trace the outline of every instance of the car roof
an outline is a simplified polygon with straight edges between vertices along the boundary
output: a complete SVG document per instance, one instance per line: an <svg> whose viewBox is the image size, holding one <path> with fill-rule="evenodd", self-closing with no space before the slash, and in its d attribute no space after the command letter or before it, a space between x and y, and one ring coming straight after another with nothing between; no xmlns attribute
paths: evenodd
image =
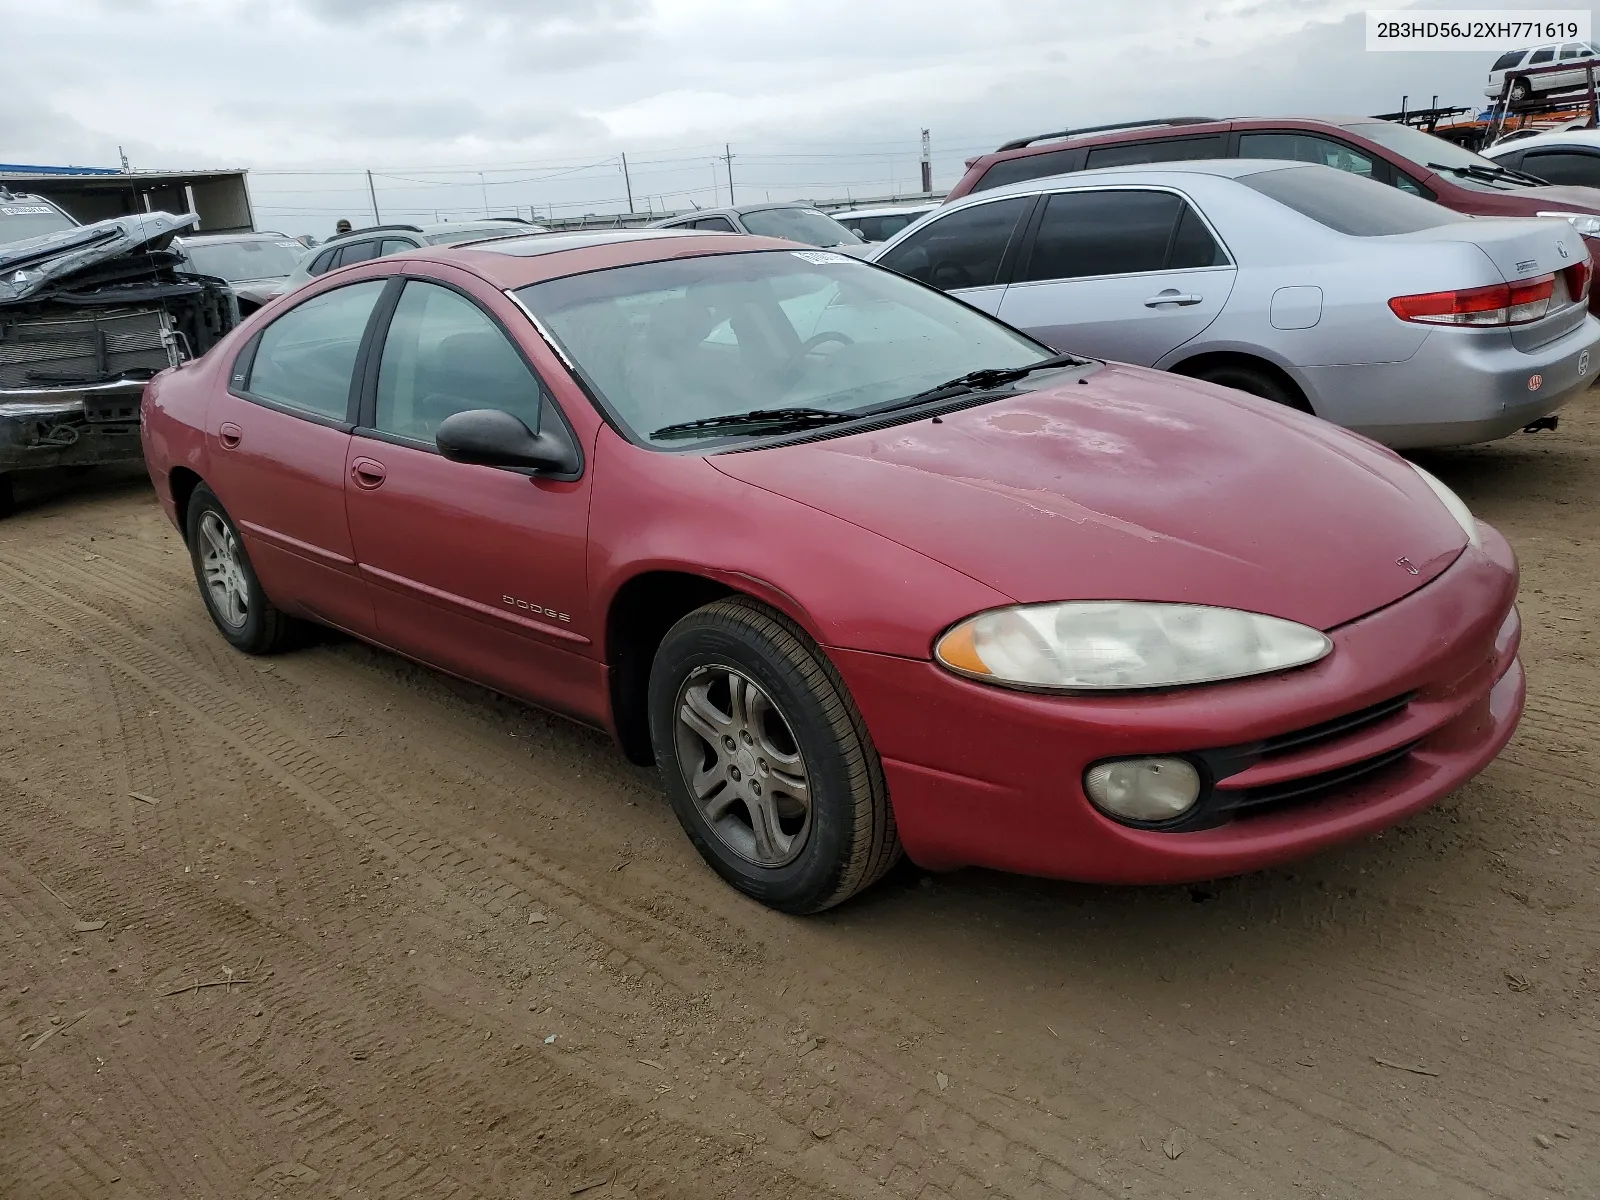
<svg viewBox="0 0 1600 1200"><path fill-rule="evenodd" d="M652 223L648 228L659 228L668 224L714 216L741 216L753 212L783 209L804 209L814 211L821 211L808 201L789 201L787 202L763 202L698 210L673 215Z"/></svg>
<svg viewBox="0 0 1600 1200"><path fill-rule="evenodd" d="M688 257L767 250L815 251L787 240L723 232L658 228L636 228L540 233L473 242L450 247L431 247L389 257L451 264L469 269L501 289L516 289L539 281L623 266Z"/></svg>
<svg viewBox="0 0 1600 1200"><path fill-rule="evenodd" d="M1109 181L1126 183L1167 184L1196 177L1235 179L1269 170L1319 165L1286 160L1256 159L1206 159L1148 164L1133 164L1076 171L1030 179L970 193L950 203L960 205L1014 195L1031 195L1039 192Z"/></svg>
<svg viewBox="0 0 1600 1200"><path fill-rule="evenodd" d="M910 211L920 211L938 207L941 201L933 198L885 206L865 207L831 211L825 214L841 221L848 217L871 217L896 215Z"/></svg>
<svg viewBox="0 0 1600 1200"><path fill-rule="evenodd" d="M1567 145L1591 147L1600 147L1600 129L1575 129L1563 131L1552 131L1513 139L1485 149L1481 153L1490 157L1516 150L1531 148Z"/></svg>

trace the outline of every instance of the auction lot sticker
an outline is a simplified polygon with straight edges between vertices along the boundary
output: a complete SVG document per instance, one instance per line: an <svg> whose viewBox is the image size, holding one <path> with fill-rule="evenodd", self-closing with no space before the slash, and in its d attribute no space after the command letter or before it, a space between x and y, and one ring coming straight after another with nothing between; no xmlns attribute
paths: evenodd
<svg viewBox="0 0 1600 1200"><path fill-rule="evenodd" d="M1591 17L1589 9L1573 10L1445 10L1409 9L1366 11L1366 49L1370 51L1495 51L1590 39Z"/></svg>

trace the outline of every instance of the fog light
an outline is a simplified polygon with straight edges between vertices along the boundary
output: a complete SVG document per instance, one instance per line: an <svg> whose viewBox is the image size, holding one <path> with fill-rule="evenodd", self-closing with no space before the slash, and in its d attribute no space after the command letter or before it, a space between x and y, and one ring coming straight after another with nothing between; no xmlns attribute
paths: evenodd
<svg viewBox="0 0 1600 1200"><path fill-rule="evenodd" d="M1104 761L1091 767L1085 774L1085 789L1092 802L1110 815L1130 820L1153 822L1170 820L1180 816L1195 805L1201 793L1201 779L1194 765L1181 758L1169 756Z"/></svg>

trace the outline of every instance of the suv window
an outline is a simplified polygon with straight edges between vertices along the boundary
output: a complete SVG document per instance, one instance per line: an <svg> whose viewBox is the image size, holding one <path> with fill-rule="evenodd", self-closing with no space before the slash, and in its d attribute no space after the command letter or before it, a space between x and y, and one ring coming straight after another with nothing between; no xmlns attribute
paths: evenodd
<svg viewBox="0 0 1600 1200"><path fill-rule="evenodd" d="M1240 135L1239 157L1288 160L1322 165L1370 178L1374 177L1375 165L1371 157L1342 142L1313 134L1294 132L1245 132Z"/></svg>
<svg viewBox="0 0 1600 1200"><path fill-rule="evenodd" d="M386 238L381 242L381 246L377 256L380 257L403 252L416 248L415 244L408 240L400 238Z"/></svg>
<svg viewBox="0 0 1600 1200"><path fill-rule="evenodd" d="M1529 66L1550 62L1554 57L1555 51L1555 47L1546 47L1535 51L1529 60Z"/></svg>
<svg viewBox="0 0 1600 1200"><path fill-rule="evenodd" d="M877 261L884 266L943 290L987 286L996 282L1004 255L1022 217L1031 209L1034 196L1005 198L960 209L923 227Z"/></svg>
<svg viewBox="0 0 1600 1200"><path fill-rule="evenodd" d="M699 230L737 232L731 221L724 217L709 217L691 223L691 227Z"/></svg>
<svg viewBox="0 0 1600 1200"><path fill-rule="evenodd" d="M1563 60L1574 59L1580 56L1584 49L1580 43L1572 43L1562 46L1559 57Z"/></svg>
<svg viewBox="0 0 1600 1200"><path fill-rule="evenodd" d="M16 196L0 204L0 244L22 241L72 229L78 224L52 204L37 197Z"/></svg>
<svg viewBox="0 0 1600 1200"><path fill-rule="evenodd" d="M1224 157L1225 143L1222 134L1198 137L1139 141L1090 149L1085 163L1088 169L1134 164L1216 158Z"/></svg>
<svg viewBox="0 0 1600 1200"><path fill-rule="evenodd" d="M498 409L516 415L531 430L538 431L540 415L540 388L534 376L506 335L482 309L461 294L438 284L408 281L390 323L380 361L374 425L381 432L432 442L439 425L454 413L475 409Z"/></svg>
<svg viewBox="0 0 1600 1200"><path fill-rule="evenodd" d="M1027 263L1017 276L1018 281L1081 278L1215 265L1226 260L1204 224L1181 198L1165 191L1103 190L1050 195Z"/></svg>
<svg viewBox="0 0 1600 1200"><path fill-rule="evenodd" d="M1517 65L1528 51L1525 50L1514 50L1504 54L1494 62L1491 71L1499 71L1508 69Z"/></svg>
<svg viewBox="0 0 1600 1200"><path fill-rule="evenodd" d="M1472 219L1442 206L1398 190L1344 173L1308 166L1271 169L1240 177L1239 182L1336 232L1354 236L1378 236L1412 232Z"/></svg>
<svg viewBox="0 0 1600 1200"><path fill-rule="evenodd" d="M341 267L368 260L377 257L380 243L378 240L364 240L347 244L338 251L337 260L337 265Z"/></svg>
<svg viewBox="0 0 1600 1200"><path fill-rule="evenodd" d="M1519 168L1550 183L1595 187L1600 185L1600 156L1569 150L1535 150L1527 151Z"/></svg>
<svg viewBox="0 0 1600 1200"><path fill-rule="evenodd" d="M973 185L972 191L985 190L1007 184L1026 181L1080 169L1083 151L1079 148L1071 148L997 161Z"/></svg>
<svg viewBox="0 0 1600 1200"><path fill-rule="evenodd" d="M369 280L324 292L301 303L269 324L260 336L246 388L249 394L312 414L340 421L347 420L352 371L368 320L387 281Z"/></svg>
<svg viewBox="0 0 1600 1200"><path fill-rule="evenodd" d="M325 251L318 255L308 268L308 273L313 276L318 276L332 269L340 248L336 247Z"/></svg>

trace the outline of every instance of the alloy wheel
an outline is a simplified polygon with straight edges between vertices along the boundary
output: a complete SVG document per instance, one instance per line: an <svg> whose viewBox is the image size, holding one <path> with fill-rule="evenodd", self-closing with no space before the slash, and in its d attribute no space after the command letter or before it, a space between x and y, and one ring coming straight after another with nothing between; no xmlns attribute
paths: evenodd
<svg viewBox="0 0 1600 1200"><path fill-rule="evenodd" d="M812 825L812 801L806 761L788 720L762 686L732 667L720 665L695 668L680 687L676 704L675 736L682 775L704 820L721 843L744 860L766 868L782 867L800 855Z"/></svg>
<svg viewBox="0 0 1600 1200"><path fill-rule="evenodd" d="M245 576L236 535L215 511L207 511L200 517L199 528L201 571L213 610L223 622L233 629L242 629L249 615L249 584Z"/></svg>

